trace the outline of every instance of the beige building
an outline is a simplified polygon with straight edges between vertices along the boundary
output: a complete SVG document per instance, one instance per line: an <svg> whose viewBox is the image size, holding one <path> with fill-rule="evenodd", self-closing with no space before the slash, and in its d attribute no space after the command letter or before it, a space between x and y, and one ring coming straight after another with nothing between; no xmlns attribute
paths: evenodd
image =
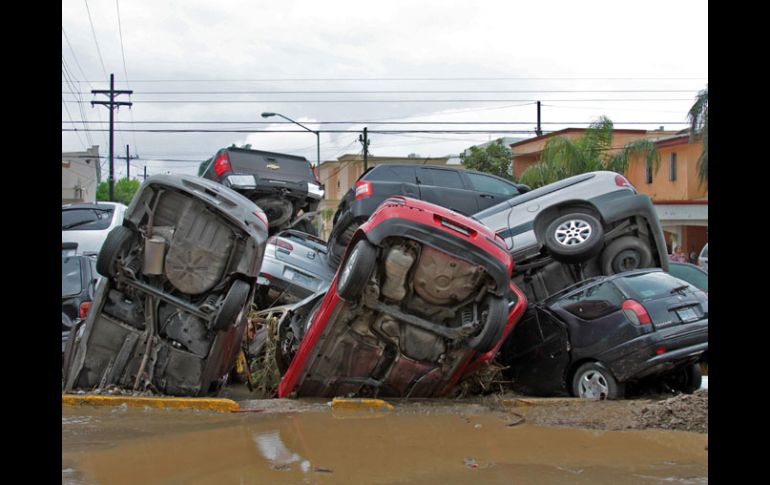
<svg viewBox="0 0 770 485"><path fill-rule="evenodd" d="M100 181L100 167L99 146L95 145L85 151L79 152L62 152L62 204L81 202L95 202L97 186Z"/></svg>
<svg viewBox="0 0 770 485"><path fill-rule="evenodd" d="M364 172L363 156L356 154L346 154L335 160L326 161L321 164L318 171L320 180L325 186L325 196L319 207L319 210L330 209L327 213L328 217L322 219L321 226L319 233L322 237L327 238L332 226L332 217L339 204L340 200ZM438 157L428 158L411 156L404 157L368 156L368 168L381 164L404 163L442 165L447 165L450 159L449 157Z"/></svg>

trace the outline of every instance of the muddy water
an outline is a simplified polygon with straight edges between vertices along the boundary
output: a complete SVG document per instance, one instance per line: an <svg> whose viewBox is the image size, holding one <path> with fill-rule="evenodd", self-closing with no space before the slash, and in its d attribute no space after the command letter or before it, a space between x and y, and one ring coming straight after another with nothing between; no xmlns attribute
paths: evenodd
<svg viewBox="0 0 770 485"><path fill-rule="evenodd" d="M515 425L515 419L490 413L428 414L393 413L389 415L323 412L222 414L182 411L115 409L64 406L62 422L62 483L71 484L211 484L316 483L320 484L401 483L428 484L465 483L547 484L552 483L596 484L707 483L707 435L681 432L649 431L602 431Z"/></svg>

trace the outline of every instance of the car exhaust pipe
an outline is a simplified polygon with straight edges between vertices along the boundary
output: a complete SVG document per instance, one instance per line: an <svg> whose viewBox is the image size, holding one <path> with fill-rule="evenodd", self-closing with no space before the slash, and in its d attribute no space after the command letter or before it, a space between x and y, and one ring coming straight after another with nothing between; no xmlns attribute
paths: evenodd
<svg viewBox="0 0 770 485"><path fill-rule="evenodd" d="M145 248L143 272L146 275L159 275L163 274L163 267L165 252L165 239L159 236L153 236L145 240Z"/></svg>

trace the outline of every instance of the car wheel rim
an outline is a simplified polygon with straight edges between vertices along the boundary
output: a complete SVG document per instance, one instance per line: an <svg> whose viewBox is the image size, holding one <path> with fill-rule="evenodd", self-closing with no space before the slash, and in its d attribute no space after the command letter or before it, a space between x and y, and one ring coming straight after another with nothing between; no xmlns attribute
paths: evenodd
<svg viewBox="0 0 770 485"><path fill-rule="evenodd" d="M578 390L579 392L579 397L590 399L604 399L608 396L609 386L605 376L599 372L595 371L589 371L582 374L579 380Z"/></svg>
<svg viewBox="0 0 770 485"><path fill-rule="evenodd" d="M641 256L636 250L625 250L618 254L615 259L614 267L618 273L637 269L641 266Z"/></svg>
<svg viewBox="0 0 770 485"><path fill-rule="evenodd" d="M345 287L347 284L353 268L355 266L360 253L360 247L356 246L353 250L351 254L346 263L342 273L340 277L340 286Z"/></svg>
<svg viewBox="0 0 770 485"><path fill-rule="evenodd" d="M586 221L578 219L570 219L561 224L556 228L555 235L556 241L563 246L572 247L582 244L589 240L592 234L592 228Z"/></svg>

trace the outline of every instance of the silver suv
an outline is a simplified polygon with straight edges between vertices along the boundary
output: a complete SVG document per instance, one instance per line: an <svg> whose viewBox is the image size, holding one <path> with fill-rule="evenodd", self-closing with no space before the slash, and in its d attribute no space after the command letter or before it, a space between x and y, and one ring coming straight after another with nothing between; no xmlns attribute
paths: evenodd
<svg viewBox="0 0 770 485"><path fill-rule="evenodd" d="M668 270L667 253L662 229L650 197L639 193L624 176L608 171L598 171L577 175L530 191L475 214L473 217L491 228L503 238L516 263L514 282L525 290L530 298L538 301L574 282L592 276L613 274L645 267L659 267Z"/></svg>

